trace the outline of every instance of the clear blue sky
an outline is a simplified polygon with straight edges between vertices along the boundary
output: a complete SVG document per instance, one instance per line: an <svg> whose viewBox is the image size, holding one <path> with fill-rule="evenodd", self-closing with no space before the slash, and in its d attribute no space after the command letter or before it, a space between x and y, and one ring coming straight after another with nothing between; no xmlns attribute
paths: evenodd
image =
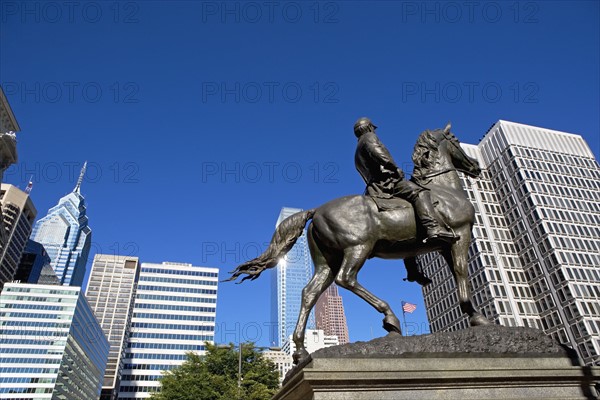
<svg viewBox="0 0 600 400"><path fill-rule="evenodd" d="M32 197L40 217L74 186L80 165L88 159L89 171L81 190L87 201L95 252L131 254L149 262L176 261L221 268L221 279L239 263L255 256L270 239L281 206L312 208L336 197L363 191L363 183L353 165L355 142L351 126L359 116L371 116L398 164L410 171L410 156L417 135L424 129L441 127L450 120L460 141L475 144L499 118L583 135L597 157L600 153L599 5L598 1L456 2L387 1L220 2L164 1L94 2L0 1L0 80L23 131L18 134L20 162L7 171L5 181L24 188L32 174L34 178ZM255 340L262 345L269 345L269 278L241 285L220 284L217 314L217 341ZM391 303L400 316L400 300L417 303L418 309L406 319L424 328L426 319L420 287L401 281L405 274L402 261L369 260L359 277L365 286ZM384 335L379 314L356 296L342 290L352 341Z"/></svg>

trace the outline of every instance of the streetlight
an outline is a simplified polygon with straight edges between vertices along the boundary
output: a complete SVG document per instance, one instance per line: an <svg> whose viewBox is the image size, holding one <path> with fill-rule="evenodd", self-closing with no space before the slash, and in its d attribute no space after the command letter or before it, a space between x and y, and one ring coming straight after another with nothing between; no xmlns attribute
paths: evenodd
<svg viewBox="0 0 600 400"><path fill-rule="evenodd" d="M238 346L239 350L238 367L238 394L241 389L242 375L242 352L244 343L240 342L239 342ZM231 350L235 348L235 345L232 343L228 345L221 344L223 345L217 345L216 347L219 349L226 349ZM266 347L254 346L252 347L258 350L270 349L270 347Z"/></svg>
<svg viewBox="0 0 600 400"><path fill-rule="evenodd" d="M240 342L239 345L239 358L238 377L238 392L241 387L241 382L242 364L242 342Z"/></svg>
<svg viewBox="0 0 600 400"><path fill-rule="evenodd" d="M241 387L241 383L242 377L241 379L242 367L242 348L243 344L241 341L239 344L239 352L238 373L238 392ZM228 345L217 345L218 350L219 349L226 349L230 350L234 349L234 344L230 344Z"/></svg>

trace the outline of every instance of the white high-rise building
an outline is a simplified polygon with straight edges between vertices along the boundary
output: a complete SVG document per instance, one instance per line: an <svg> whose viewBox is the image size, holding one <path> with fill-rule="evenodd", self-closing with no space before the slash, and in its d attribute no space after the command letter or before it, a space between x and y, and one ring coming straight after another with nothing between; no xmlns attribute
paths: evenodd
<svg viewBox="0 0 600 400"><path fill-rule="evenodd" d="M275 362L280 374L280 385L282 382L286 375L293 366L293 354L296 350L296 346L293 340L293 335L289 335L281 348L280 352L275 352L269 353L270 358ZM305 333L304 344L306 351L311 354L317 350L341 344L337 335L327 335L322 329L307 329Z"/></svg>
<svg viewBox="0 0 600 400"><path fill-rule="evenodd" d="M0 399L73 400L94 400L99 398L109 348L109 344L80 287L53 285L6 283L0 295Z"/></svg>
<svg viewBox="0 0 600 400"><path fill-rule="evenodd" d="M162 371L171 369L182 364L186 359L186 352L192 351L204 355L205 342L214 342L218 277L218 269L194 266L190 264L163 262L162 264L142 263L136 292L130 331L126 349L118 399L131 398L147 398L161 386L158 381Z"/></svg>
<svg viewBox="0 0 600 400"><path fill-rule="evenodd" d="M119 387L120 375L123 364L123 356L133 310L135 288L139 272L139 259L135 257L101 254L95 254L86 291L86 296L92 309L93 309L110 344L110 350L102 390L101 400L109 400L116 399Z"/></svg>
<svg viewBox="0 0 600 400"><path fill-rule="evenodd" d="M277 344L282 347L289 335L294 331L301 305L302 290L308 283L311 278L314 269L310 255L307 240L305 229L292 248L271 272L271 319L273 323L277 323ZM283 220L292 215L303 210L294 208L283 207L276 223L277 227ZM314 310L310 313L307 329L315 329L315 315Z"/></svg>
<svg viewBox="0 0 600 400"><path fill-rule="evenodd" d="M274 347L269 349L262 352L262 356L272 361L275 365L277 369L279 376L279 381L280 387L283 382L287 373L292 369L293 365L293 359L291 355L279 348Z"/></svg>
<svg viewBox="0 0 600 400"><path fill-rule="evenodd" d="M478 159L483 170L480 180L461 177L463 185L476 209L476 218L469 255L469 273L475 305L492 321L508 326L528 326L541 329L561 342L572 346L585 364L600 364L600 218L600 166L582 136L499 120L488 132L478 145L462 145L468 154ZM434 283L422 289L432 332L461 329L469 326L466 317L460 312L454 281L442 257L433 253L420 257L420 265Z"/></svg>
<svg viewBox="0 0 600 400"><path fill-rule="evenodd" d="M317 330L307 329L305 334L304 345L307 352L312 353L323 348L340 345L337 335L326 335L323 330ZM280 350L291 356L297 350L292 335L290 335Z"/></svg>

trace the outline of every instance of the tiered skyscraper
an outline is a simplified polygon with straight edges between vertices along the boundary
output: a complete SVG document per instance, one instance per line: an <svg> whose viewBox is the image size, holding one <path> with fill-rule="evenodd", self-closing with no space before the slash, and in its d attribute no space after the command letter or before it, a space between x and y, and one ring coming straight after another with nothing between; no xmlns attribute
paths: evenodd
<svg viewBox="0 0 600 400"><path fill-rule="evenodd" d="M294 331L300 309L302 290L309 282L314 268L311 260L307 240L305 229L293 247L271 272L271 321L277 323L277 337L278 345L282 346ZM286 218L303 210L285 207L281 210L276 227ZM315 329L314 310L310 315L307 329Z"/></svg>
<svg viewBox="0 0 600 400"><path fill-rule="evenodd" d="M199 354L204 354L205 342L214 342L218 277L218 269L194 266L190 264L165 262L161 264L142 263L139 278L131 322L131 327L125 355L118 399L133 398L147 398L159 388L158 380L162 371L171 369L183 363L186 358L185 352L193 351Z"/></svg>
<svg viewBox="0 0 600 400"><path fill-rule="evenodd" d="M329 336L334 335L338 338L339 344L344 344L349 343L349 337L347 323L343 305L342 297L338 294L338 286L333 282L320 297L317 302L315 307L316 329L323 330L325 335Z"/></svg>
<svg viewBox="0 0 600 400"><path fill-rule="evenodd" d="M139 261L137 257L131 257L112 255L96 254L92 266L86 291L86 296L100 323L103 331L108 339L110 346L107 365L100 400L107 400L116 399L120 383L120 374L123 364L123 356L130 325L133 308L135 289L139 272Z"/></svg>
<svg viewBox="0 0 600 400"><path fill-rule="evenodd" d="M479 180L462 177L462 183L476 209L476 222L473 229L474 236L469 253L469 271L475 303L489 319L507 326L529 326L541 329L561 342L571 345L585 364L600 364L600 215L600 167L582 136L504 121L499 121L488 132L477 146L462 145L468 153L479 160L484 172ZM454 283L449 270L439 255L429 254L420 258L420 264L434 282L423 290L432 332L465 328L469 324L459 309Z"/></svg>
<svg viewBox="0 0 600 400"><path fill-rule="evenodd" d="M91 229L89 228L84 197L79 193L85 172L86 166L85 162L76 185L72 192L60 199L57 205L51 208L46 216L37 221L32 232L31 239L43 245L51 260L51 264L63 285L82 286L85 273L87 260L91 245Z"/></svg>

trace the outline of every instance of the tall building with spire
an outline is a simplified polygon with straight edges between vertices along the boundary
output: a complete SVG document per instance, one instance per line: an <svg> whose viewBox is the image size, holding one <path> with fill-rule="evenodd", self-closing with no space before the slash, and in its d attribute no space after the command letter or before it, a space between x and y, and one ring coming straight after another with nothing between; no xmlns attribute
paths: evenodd
<svg viewBox="0 0 600 400"><path fill-rule="evenodd" d="M527 326L537 328L561 342L573 347L584 364L600 364L600 259L600 166L582 136L500 120L492 127L477 146L462 144L465 152L479 160L482 170L481 178L474 180L461 175L462 185L477 210L468 262L474 303L490 320L505 326ZM432 253L419 257L420 266L434 282L422 289L432 332L462 329L468 326L467 318L460 312L455 284L450 271L440 255Z"/></svg>
<svg viewBox="0 0 600 400"><path fill-rule="evenodd" d="M91 245L91 230L88 225L88 219L86 213L85 200L80 191L86 169L87 162L83 165L80 175L73 191L60 199L57 205L51 208L46 216L37 221L32 232L31 239L43 245L51 260L51 264L62 285L82 286L86 270L86 265Z"/></svg>
<svg viewBox="0 0 600 400"><path fill-rule="evenodd" d="M277 342L282 347L294 330L301 307L302 290L309 282L314 268L310 256L306 233L305 229L292 248L271 272L271 321L277 324ZM303 210L294 208L283 207L276 224L277 227L285 218ZM314 309L309 318L307 329L315 329Z"/></svg>

